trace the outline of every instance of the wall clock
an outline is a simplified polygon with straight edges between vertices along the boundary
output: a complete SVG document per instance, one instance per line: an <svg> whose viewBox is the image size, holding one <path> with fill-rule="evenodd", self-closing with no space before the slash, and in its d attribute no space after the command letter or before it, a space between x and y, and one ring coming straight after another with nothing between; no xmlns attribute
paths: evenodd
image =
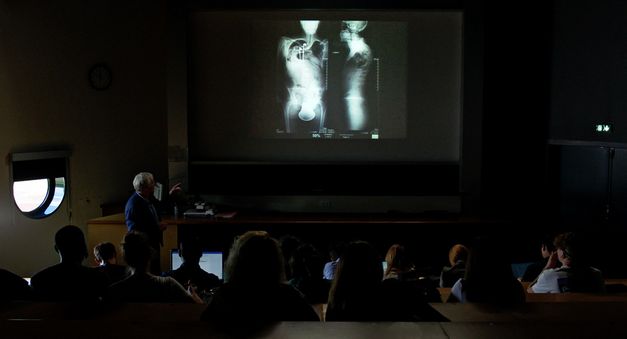
<svg viewBox="0 0 627 339"><path fill-rule="evenodd" d="M112 72L108 65L104 63L99 63L92 66L89 71L88 75L88 79L91 87L96 90L104 90L108 89L111 85L112 81Z"/></svg>

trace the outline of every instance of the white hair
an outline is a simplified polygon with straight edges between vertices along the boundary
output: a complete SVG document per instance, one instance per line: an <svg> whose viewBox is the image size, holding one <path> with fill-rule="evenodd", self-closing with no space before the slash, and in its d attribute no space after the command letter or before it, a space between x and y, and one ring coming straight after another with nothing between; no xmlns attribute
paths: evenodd
<svg viewBox="0 0 627 339"><path fill-rule="evenodd" d="M153 183L154 183L154 178L152 173L146 172L140 172L134 177L133 182L133 186L135 190L135 191L140 192L139 191Z"/></svg>

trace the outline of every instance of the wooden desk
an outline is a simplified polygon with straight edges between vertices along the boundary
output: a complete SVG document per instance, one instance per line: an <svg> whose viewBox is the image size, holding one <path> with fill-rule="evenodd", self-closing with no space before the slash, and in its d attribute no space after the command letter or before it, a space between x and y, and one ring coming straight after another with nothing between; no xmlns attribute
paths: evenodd
<svg viewBox="0 0 627 339"><path fill-rule="evenodd" d="M120 321L82 320L48 321L44 320L24 321L0 321L0 329L4 338L29 338L63 339L104 338L133 339L140 338L162 339L173 338L199 339L216 338L247 338L322 339L334 338L353 339L397 339L406 338L443 339L450 338L438 323L367 323L345 322L326 323L318 322L282 322L270 325L258 332L248 335L230 335L212 328L207 324L197 320L176 322L161 322L145 319L141 321ZM493 326L488 332L490 338L497 338L499 333ZM246 329L247 323L238 323L239 329ZM565 334L576 333L572 331Z"/></svg>
<svg viewBox="0 0 627 339"><path fill-rule="evenodd" d="M627 303L627 294L622 293L620 294L604 294L582 293L526 293L526 301L529 303L534 303L538 302L542 303L546 302L559 303L582 302L620 302Z"/></svg>
<svg viewBox="0 0 627 339"><path fill-rule="evenodd" d="M627 323L623 321L627 310L627 303L564 304L556 303L541 304L535 303L522 308L507 311L487 309L468 304L432 304L435 308L449 318L451 322L438 323L424 322L284 322L274 324L251 336L257 338L345 338L350 339L411 338L627 338ZM72 309L73 305L49 303L30 305L4 314L0 322L0 332L3 338L58 338L69 339L90 337L97 338L153 338L232 338L198 320L204 305L184 304L128 304L104 314L94 316L84 312L79 314ZM238 324L245 329L246 323Z"/></svg>
<svg viewBox="0 0 627 339"><path fill-rule="evenodd" d="M88 261L92 263L96 262L93 253L93 249L99 242L110 242L114 244L118 252L118 262L124 263L121 253L121 244L124 236L127 232L124 213L92 219L88 221L87 228L87 243L89 255ZM177 224L171 222L171 219L163 220L168 224L168 228L163 233L163 245L161 248L160 258L162 271L168 271L171 265L170 250L178 247L177 238Z"/></svg>
<svg viewBox="0 0 627 339"><path fill-rule="evenodd" d="M627 302L579 302L573 301L568 303L554 302L533 302L510 308L505 308L489 305L466 303L433 303L430 305L452 322L568 322L623 322L627 313Z"/></svg>
<svg viewBox="0 0 627 339"><path fill-rule="evenodd" d="M492 223L477 219L469 218L433 219L401 214L396 215L376 214L341 214L337 215L286 213L252 215L238 214L232 218L190 218L166 216L161 219L169 226L164 233L164 244L161 250L161 266L163 271L170 270L170 249L177 248L180 231L185 227L199 225L198 229L215 230L214 234L218 234L220 230L226 230L230 232L222 232L220 241L222 250L227 251L234 236L251 229L262 229L266 230L289 229L294 226L293 230L304 230L308 224L315 227L309 228L320 234L325 232L319 229L324 229L335 234L340 231L347 233L353 233L357 230L362 231L366 228L361 225L374 225L377 229L384 226L394 227L407 233L411 233L411 226L420 225L428 227L435 225L442 229L447 229L446 225L463 225L467 229L469 225L488 224ZM93 262L93 247L100 242L107 241L119 246L127 230L123 213L97 218L88 221L87 228L87 239L91 262ZM338 230L335 225L343 225L342 230Z"/></svg>
<svg viewBox="0 0 627 339"><path fill-rule="evenodd" d="M623 302L627 303L627 293L609 293L605 294L585 293L530 293L526 292L526 302L529 303L564 302ZM446 303L451 293L451 288L438 288L443 303ZM611 281L625 281L621 279L611 279L606 281L606 283L611 283Z"/></svg>

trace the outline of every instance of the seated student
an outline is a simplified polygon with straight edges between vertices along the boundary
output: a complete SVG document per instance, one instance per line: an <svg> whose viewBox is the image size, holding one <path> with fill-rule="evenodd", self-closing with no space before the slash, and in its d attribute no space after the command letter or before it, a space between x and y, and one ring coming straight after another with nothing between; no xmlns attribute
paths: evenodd
<svg viewBox="0 0 627 339"><path fill-rule="evenodd" d="M204 271L200 266L200 260L202 256L202 249L197 238L187 238L180 243L179 248L179 255L183 261L180 267L174 270L165 273L162 275L172 277L185 287L194 289L203 300L206 302L212 289L219 286L222 282L216 275Z"/></svg>
<svg viewBox="0 0 627 339"><path fill-rule="evenodd" d="M519 281L514 277L509 260L502 244L498 244L493 238L481 237L475 240L470 250L468 261L464 278L458 280L451 289L450 301L490 304L498 306L516 306L525 302L525 296L524 289Z"/></svg>
<svg viewBox="0 0 627 339"><path fill-rule="evenodd" d="M522 277L521 276L521 281L526 282L530 282L535 280L545 268L547 264L548 260L552 253L554 253L556 249L553 243L555 237L547 236L542 239L541 244L541 254L543 259L537 262L530 264L526 269Z"/></svg>
<svg viewBox="0 0 627 339"><path fill-rule="evenodd" d="M555 239L554 244L557 250L550 256L546 266L535 282L531 284L527 291L530 293L551 293L572 292L605 293L605 286L602 274L598 269L592 267L587 264L587 259L584 253L585 247L583 243L583 239L571 232L558 235ZM558 268L558 261L563 265Z"/></svg>
<svg viewBox="0 0 627 339"><path fill-rule="evenodd" d="M442 269L440 277L440 287L452 287L455 282L464 277L466 268L466 262L468 255L468 250L465 245L460 244L456 244L450 249L449 254L449 261L452 266L446 266Z"/></svg>
<svg viewBox="0 0 627 339"><path fill-rule="evenodd" d="M55 249L60 257L60 263L45 269L35 274L31 279L31 286L36 299L47 301L80 301L84 302L97 301L101 298L107 285L107 278L101 273L89 267L82 266L82 262L87 256L87 248L82 230L74 225L66 225L55 233Z"/></svg>
<svg viewBox="0 0 627 339"><path fill-rule="evenodd" d="M323 269L323 275L324 279L329 280L333 280L338 266L342 250L342 243L334 243L329 251L330 261L326 262Z"/></svg>
<svg viewBox="0 0 627 339"><path fill-rule="evenodd" d="M385 258L386 266L383 281L384 285L394 286L394 288L405 290L405 294L410 294L414 298L418 298L418 301L437 302L441 302L440 294L432 281L419 274L405 247L399 244L393 244L388 250Z"/></svg>
<svg viewBox="0 0 627 339"><path fill-rule="evenodd" d="M163 303L192 302L203 303L201 299L193 293L189 292L173 278L156 276L149 272L150 266L150 260L153 255L151 246L147 237L142 233L134 231L130 231L124 236L123 251L124 259L132 270L132 274L128 277L110 286L108 290L108 298L113 301L130 302L159 302Z"/></svg>
<svg viewBox="0 0 627 339"><path fill-rule="evenodd" d="M408 296L395 294L393 289L384 287L382 282L383 272L380 258L374 249L369 243L362 241L355 241L350 243L345 247L339 263L338 269L329 294L329 302L326 313L326 321L400 321L433 320L425 318L415 318L413 312L417 308L421 308L422 305L416 305L416 308L412 308L406 303ZM428 306L424 300L423 305ZM434 309L433 313L439 315Z"/></svg>
<svg viewBox="0 0 627 339"><path fill-rule="evenodd" d="M292 278L292 274L290 265L290 261L293 255L296 250L303 242L297 237L289 234L283 236L278 240L281 251L283 255L283 260L285 267L285 277L288 282Z"/></svg>
<svg viewBox="0 0 627 339"><path fill-rule="evenodd" d="M238 237L233 244L228 257L225 269L225 284L217 288L206 309L203 313L202 319L226 330L235 330L245 324L252 329L262 327L275 322L284 321L316 321L320 320L313 308L307 302L299 291L285 283L285 268L279 243L266 232L262 231L249 231Z"/></svg>
<svg viewBox="0 0 627 339"><path fill-rule="evenodd" d="M315 247L310 244L301 244L294 252L290 261L290 265L292 273L292 279L289 280L289 284L299 290L304 296L307 301L310 305L319 305L320 307L328 302L328 297L330 286L330 281L323 278L322 273L324 265L323 258Z"/></svg>
<svg viewBox="0 0 627 339"><path fill-rule="evenodd" d="M0 303L9 301L13 301L28 300L32 297L30 288L27 281L19 276L9 271L4 269L0 269Z"/></svg>
<svg viewBox="0 0 627 339"><path fill-rule="evenodd" d="M383 275L380 258L369 243L361 241L356 241L350 243L345 247L338 266L329 296L329 301L326 313L326 321L376 321L389 320L385 311L381 281Z"/></svg>
<svg viewBox="0 0 627 339"><path fill-rule="evenodd" d="M385 260L387 264L382 285L386 303L393 307L397 315L396 320L411 321L449 321L445 317L440 314L431 307L427 302L441 302L441 298L435 284L432 280L426 278L418 273L404 246L397 244L393 244L388 250Z"/></svg>
<svg viewBox="0 0 627 339"><path fill-rule="evenodd" d="M117 253L114 245L109 242L98 243L94 248L94 253L95 259L99 266L95 269L107 276L109 285L121 280L129 276L131 272L127 266L119 265L117 263Z"/></svg>

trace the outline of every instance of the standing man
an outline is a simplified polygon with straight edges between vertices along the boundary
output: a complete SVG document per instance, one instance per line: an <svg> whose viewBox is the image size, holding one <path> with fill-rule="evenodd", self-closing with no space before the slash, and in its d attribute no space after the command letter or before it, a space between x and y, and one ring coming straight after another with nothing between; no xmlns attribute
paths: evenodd
<svg viewBox="0 0 627 339"><path fill-rule="evenodd" d="M135 191L128 200L125 209L125 218L128 230L140 232L145 234L153 251L151 258L150 272L157 275L161 275L160 258L160 248L163 244L163 232L168 226L161 221L154 204L155 198L154 199L155 181L153 175L147 172L141 172L136 175L133 181L133 186Z"/></svg>

